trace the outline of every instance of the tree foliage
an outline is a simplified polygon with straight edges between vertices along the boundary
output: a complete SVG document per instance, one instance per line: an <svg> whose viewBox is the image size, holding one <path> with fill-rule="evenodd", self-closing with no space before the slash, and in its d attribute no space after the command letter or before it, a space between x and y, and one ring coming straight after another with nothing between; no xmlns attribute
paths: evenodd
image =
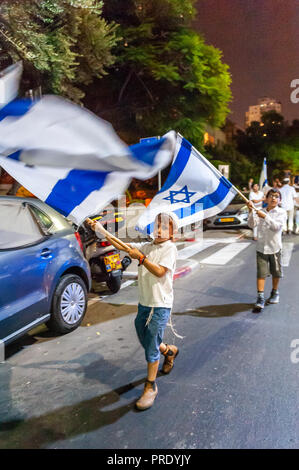
<svg viewBox="0 0 299 470"><path fill-rule="evenodd" d="M257 178L258 174L258 171L255 165L249 158L237 151L237 149L233 145L227 144L222 147L218 147L206 146L206 150L205 155L211 162L216 167L220 164L230 164L230 180L233 184L241 189L245 186L247 187L248 180L252 177Z"/></svg>
<svg viewBox="0 0 299 470"><path fill-rule="evenodd" d="M160 135L171 128L180 132L196 146L201 146L204 126L207 122L217 126L222 124L228 112L228 103L231 98L230 85L231 79L227 65L222 62L222 55L219 50L206 44L201 36L191 28L191 21L194 16L193 0L130 0L123 2L116 0L106 0L103 11L106 20L120 23L119 33L123 38L114 50L117 60L109 72L109 76L98 82L98 86L90 100L90 104L96 103L94 110L112 122L117 129L126 133L127 140L135 141L139 136Z"/></svg>
<svg viewBox="0 0 299 470"><path fill-rule="evenodd" d="M255 164L256 168L260 170L262 166L263 158L267 158L269 176L278 177L282 177L284 169L290 169L294 175L299 172L299 121L295 119L291 125L284 121L283 116L275 112L271 111L262 116L261 122L252 122L245 132L240 132L236 140L238 151L244 154Z"/></svg>
<svg viewBox="0 0 299 470"><path fill-rule="evenodd" d="M33 0L11 1L5 0L1 2L0 13L0 47L2 51L9 51L14 60L23 59L25 67L25 79L29 77L34 86L42 84L44 93L49 92L62 95L79 103L84 96L84 89L96 77L101 77L106 74L106 67L112 65L114 58L110 51L116 43L116 25L107 23L101 16L103 2L96 0Z"/></svg>

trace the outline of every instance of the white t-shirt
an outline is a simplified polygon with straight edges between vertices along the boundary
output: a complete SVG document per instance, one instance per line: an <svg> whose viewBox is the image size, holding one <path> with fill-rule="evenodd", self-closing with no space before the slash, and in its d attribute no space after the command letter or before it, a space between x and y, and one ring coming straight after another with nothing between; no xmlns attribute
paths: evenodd
<svg viewBox="0 0 299 470"><path fill-rule="evenodd" d="M253 191L251 191L249 195L249 199L250 201L255 200L259 200L264 198L264 194L263 191L258 191L257 193ZM262 201L258 203L254 203L254 206L259 209L260 207L261 209L263 205L263 201Z"/></svg>
<svg viewBox="0 0 299 470"><path fill-rule="evenodd" d="M285 184L281 189L280 187L280 191L282 198L281 203L281 207L285 209L286 210L292 210L294 207L294 198L298 197L294 187L289 185L290 184Z"/></svg>
<svg viewBox="0 0 299 470"><path fill-rule="evenodd" d="M162 266L168 268L166 274L160 278L150 273L147 268L142 265L138 267L139 304L150 307L160 307L171 308L173 304L173 278L175 270L177 255L177 250L175 244L169 240L155 245L154 242L130 243L132 247L137 249L147 256L148 260L154 263Z"/></svg>

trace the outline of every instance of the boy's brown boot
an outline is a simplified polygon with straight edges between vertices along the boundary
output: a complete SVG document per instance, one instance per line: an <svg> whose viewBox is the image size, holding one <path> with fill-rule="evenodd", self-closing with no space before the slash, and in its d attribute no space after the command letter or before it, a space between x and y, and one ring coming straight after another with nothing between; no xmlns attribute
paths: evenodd
<svg viewBox="0 0 299 470"><path fill-rule="evenodd" d="M156 383L154 382L146 381L144 386L144 390L143 393L139 399L136 403L136 408L140 410L145 410L151 407L153 404L158 392L158 388Z"/></svg>
<svg viewBox="0 0 299 470"><path fill-rule="evenodd" d="M174 363L175 359L179 353L179 349L174 345L167 345L166 343L166 350L162 353L165 357L162 369L163 374L167 374L172 370Z"/></svg>

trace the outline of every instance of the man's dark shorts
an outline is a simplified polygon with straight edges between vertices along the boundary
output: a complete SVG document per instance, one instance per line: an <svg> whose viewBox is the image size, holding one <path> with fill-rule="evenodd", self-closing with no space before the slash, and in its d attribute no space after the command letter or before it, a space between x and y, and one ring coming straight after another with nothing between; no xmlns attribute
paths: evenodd
<svg viewBox="0 0 299 470"><path fill-rule="evenodd" d="M257 279L264 279L271 274L275 278L279 278L283 277L282 269L281 264L281 251L274 254L264 254L257 251Z"/></svg>

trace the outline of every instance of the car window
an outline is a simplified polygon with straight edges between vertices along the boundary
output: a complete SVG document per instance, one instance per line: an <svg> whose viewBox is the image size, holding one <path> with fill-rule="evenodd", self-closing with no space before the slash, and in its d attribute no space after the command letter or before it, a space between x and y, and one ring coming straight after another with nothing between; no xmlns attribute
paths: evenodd
<svg viewBox="0 0 299 470"><path fill-rule="evenodd" d="M31 210L37 218L38 220L46 230L48 230L52 227L53 223L51 219L42 211L35 206L34 206L30 204L30 208Z"/></svg>
<svg viewBox="0 0 299 470"><path fill-rule="evenodd" d="M27 206L22 203L19 203L7 201L0 201L0 249L7 249L20 248L24 246L36 243L42 239L43 235L33 216Z"/></svg>

